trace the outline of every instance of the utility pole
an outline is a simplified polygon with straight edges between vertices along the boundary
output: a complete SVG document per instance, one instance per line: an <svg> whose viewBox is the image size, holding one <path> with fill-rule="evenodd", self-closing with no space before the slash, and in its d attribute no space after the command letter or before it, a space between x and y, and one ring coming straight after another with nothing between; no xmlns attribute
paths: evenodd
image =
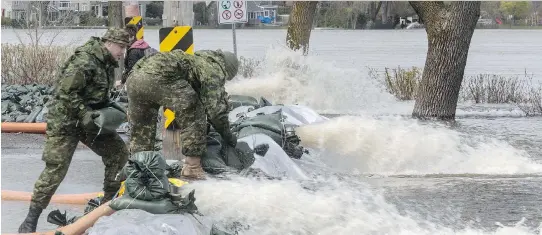
<svg viewBox="0 0 542 235"><path fill-rule="evenodd" d="M194 17L193 8L193 1L164 1L164 7L162 19L164 28L168 27L183 26L193 26ZM182 131L180 130L186 127L180 127L173 129L164 129L166 119L164 113L165 109L162 106L159 110L161 117L161 127L156 131L163 131L162 149L164 158L168 160L183 160L185 156L182 153L182 148L180 135ZM173 122L171 125L176 126Z"/></svg>
<svg viewBox="0 0 542 235"><path fill-rule="evenodd" d="M163 15L162 20L163 18L163 27L170 27L183 25L184 26L193 26L194 13L193 12L193 1L164 1Z"/></svg>
<svg viewBox="0 0 542 235"><path fill-rule="evenodd" d="M108 19L109 27L113 27L124 28L123 14L124 16L123 2L121 1L109 1L108 4ZM124 55L119 62L119 68L115 69L115 80L117 81L121 80L122 75L124 68Z"/></svg>

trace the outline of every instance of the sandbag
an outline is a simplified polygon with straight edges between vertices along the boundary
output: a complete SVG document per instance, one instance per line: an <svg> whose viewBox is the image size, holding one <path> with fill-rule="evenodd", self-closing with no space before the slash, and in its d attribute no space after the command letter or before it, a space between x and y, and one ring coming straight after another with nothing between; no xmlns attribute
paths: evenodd
<svg viewBox="0 0 542 235"><path fill-rule="evenodd" d="M183 197L179 194L168 194L165 198L158 200L151 201L139 200L131 197L125 194L121 197L117 198L112 201L110 205L112 209L116 210L133 209L138 209L143 210L150 213L157 214L169 214L184 213L199 214L198 209L195 203L196 199L194 195L195 195L195 190L193 190L185 197Z"/></svg>
<svg viewBox="0 0 542 235"><path fill-rule="evenodd" d="M164 198L159 200L149 201L135 199L126 194L122 196L111 201L110 207L115 210L134 209L138 209L143 210L149 213L156 214L173 214L178 213L179 208L168 198Z"/></svg>
<svg viewBox="0 0 542 235"><path fill-rule="evenodd" d="M202 157L202 166L205 171L212 174L218 174L226 172L238 172L250 166L255 160L253 155L254 153L246 143L242 142L238 142L235 148L229 147L217 132L210 132L207 137L207 150Z"/></svg>
<svg viewBox="0 0 542 235"><path fill-rule="evenodd" d="M228 166L233 167L239 170L245 169L249 167L253 164L255 160L254 156L254 152L247 143L243 142L237 142L235 149L229 146L225 146L223 158L225 162Z"/></svg>
<svg viewBox="0 0 542 235"><path fill-rule="evenodd" d="M230 95L229 97L229 101L233 109L242 106L253 106L254 108L255 109L267 106L271 106L273 104L272 103L263 97L260 97L260 101L258 101L255 97L243 95Z"/></svg>
<svg viewBox="0 0 542 235"><path fill-rule="evenodd" d="M31 123L35 122L36 118L40 113L42 111L43 107L39 106L36 106L29 115L29 116L23 121L27 123Z"/></svg>
<svg viewBox="0 0 542 235"><path fill-rule="evenodd" d="M283 142L282 138L284 131L284 127L282 121L282 115L280 111L275 113L270 114L258 115L253 117L247 118L242 118L232 124L232 131L237 132L238 138L242 138L253 134L260 133L267 135L273 139L276 143L282 146Z"/></svg>
<svg viewBox="0 0 542 235"><path fill-rule="evenodd" d="M257 99L253 97L249 96L241 95L230 95L229 97L229 101L232 107L232 108L236 108L240 106L254 106L254 108L259 108L259 103Z"/></svg>
<svg viewBox="0 0 542 235"><path fill-rule="evenodd" d="M124 167L122 174L126 177L125 184L127 194L134 198L147 201L163 199L169 192L169 184L166 171L168 167L166 162L160 152L152 151L141 151L143 152L138 152L132 155Z"/></svg>
<svg viewBox="0 0 542 235"><path fill-rule="evenodd" d="M35 122L38 123L42 123L47 121L47 116L48 110L47 106L44 106L43 108L36 117Z"/></svg>
<svg viewBox="0 0 542 235"><path fill-rule="evenodd" d="M255 134L263 134L268 136L273 139L276 143L282 146L283 142L283 138L281 133L278 133L272 130L267 129L269 128L264 128L256 126L247 126L242 128L237 132L238 138L241 138Z"/></svg>
<svg viewBox="0 0 542 235"><path fill-rule="evenodd" d="M236 169L231 167L227 166L223 159L222 154L221 145L217 144L215 145L209 145L207 146L207 150L202 157L201 161L202 165L202 168L207 172L213 174L219 174L227 172L236 172Z"/></svg>
<svg viewBox="0 0 542 235"><path fill-rule="evenodd" d="M101 114L98 117L94 119L94 123L100 128L100 133L116 133L116 131L120 126L122 124L127 121L127 114L118 109L113 107L107 107L97 110L95 110Z"/></svg>
<svg viewBox="0 0 542 235"><path fill-rule="evenodd" d="M146 175L140 178L146 178L145 180L129 178L125 181L125 185L127 193L131 196L139 199L148 201L157 200L164 198L169 191L169 187L167 178L163 177L158 179L153 178L152 175Z"/></svg>
<svg viewBox="0 0 542 235"><path fill-rule="evenodd" d="M297 125L287 124L283 124L284 117L281 110L277 111L278 112L267 114L263 114L252 117L247 117L241 118L232 124L232 131L237 134L238 139L257 134L263 134L271 138L276 143L283 148L287 155L298 160L306 151L304 148L300 146L300 139L294 134L287 131L287 127L294 127Z"/></svg>

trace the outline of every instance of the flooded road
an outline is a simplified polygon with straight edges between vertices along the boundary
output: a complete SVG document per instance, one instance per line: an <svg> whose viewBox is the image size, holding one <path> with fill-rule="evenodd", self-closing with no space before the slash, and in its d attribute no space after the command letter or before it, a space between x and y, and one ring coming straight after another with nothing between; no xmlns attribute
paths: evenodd
<svg viewBox="0 0 542 235"><path fill-rule="evenodd" d="M326 123L298 130L303 142L315 150L297 163L314 178L310 182L282 181L260 181L242 178L224 182L211 180L188 187L196 189L197 204L201 211L226 226L235 222L251 226L243 234L512 234L539 234L537 228L542 221L542 139L542 117L526 118L514 105L473 105L460 102L457 112L457 125L448 127L418 122L409 118L414 102L400 102L383 90L379 83L368 78L367 68L424 66L427 41L424 30L316 31L311 34L311 56L305 58L281 49L286 30L237 30L239 55L264 60L256 76L249 80L234 80L227 88L230 93L263 96L276 103L304 104L322 113L332 113L336 117ZM465 75L488 73L522 76L525 70L539 79L542 73L540 41L542 30L475 30ZM41 158L43 136L37 135L2 134L2 189L30 191L43 166ZM100 158L82 146L77 150L65 181L61 185L57 193L80 193L101 190L103 167ZM231 30L194 30L196 49L231 48ZM17 202L2 202L2 232L15 232L25 215L28 204ZM81 44L88 36L101 34L104 30L70 30L63 32L67 39ZM52 205L42 214L39 230L53 228L44 220L48 212L59 207L81 212L82 208ZM158 46L158 30L145 30L145 36L152 46ZM304 72L285 68L284 61L292 61L308 67ZM2 29L2 42L15 41L14 35ZM524 218L524 224L515 225Z"/></svg>

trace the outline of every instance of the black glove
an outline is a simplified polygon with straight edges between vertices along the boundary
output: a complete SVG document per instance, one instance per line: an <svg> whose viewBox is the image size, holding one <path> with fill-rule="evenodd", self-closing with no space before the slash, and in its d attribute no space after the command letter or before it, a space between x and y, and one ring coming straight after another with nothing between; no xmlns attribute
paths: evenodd
<svg viewBox="0 0 542 235"><path fill-rule="evenodd" d="M226 131L226 133L222 135L222 137L228 146L235 148L237 144L237 137L234 135L230 131Z"/></svg>
<svg viewBox="0 0 542 235"><path fill-rule="evenodd" d="M126 114L127 114L127 112L125 108L120 104L117 102L110 102L109 105L109 107L112 107Z"/></svg>
<svg viewBox="0 0 542 235"><path fill-rule="evenodd" d="M100 113L93 111L87 111L83 116L82 120L82 125L83 125L85 129L96 129L97 127L94 121L94 119L100 116Z"/></svg>

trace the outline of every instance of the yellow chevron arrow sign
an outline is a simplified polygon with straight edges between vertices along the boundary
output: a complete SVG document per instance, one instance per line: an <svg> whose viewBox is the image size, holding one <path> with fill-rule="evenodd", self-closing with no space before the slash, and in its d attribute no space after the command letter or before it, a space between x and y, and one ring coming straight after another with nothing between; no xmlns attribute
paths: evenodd
<svg viewBox="0 0 542 235"><path fill-rule="evenodd" d="M166 118L165 123L165 128L169 128L167 127L172 123L175 118L175 113L169 109L166 108L164 112L164 117Z"/></svg>

